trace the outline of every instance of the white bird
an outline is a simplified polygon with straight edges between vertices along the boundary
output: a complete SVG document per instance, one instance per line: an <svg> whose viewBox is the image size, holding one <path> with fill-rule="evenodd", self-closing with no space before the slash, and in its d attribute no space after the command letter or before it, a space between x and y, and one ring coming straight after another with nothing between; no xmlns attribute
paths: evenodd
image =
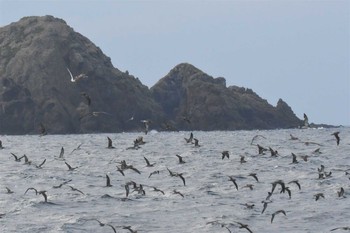
<svg viewBox="0 0 350 233"><path fill-rule="evenodd" d="M88 77L87 75L82 73L74 77L73 76L71 72L67 66L67 70L69 73L71 78L71 82L75 82L78 81L83 78L87 78Z"/></svg>

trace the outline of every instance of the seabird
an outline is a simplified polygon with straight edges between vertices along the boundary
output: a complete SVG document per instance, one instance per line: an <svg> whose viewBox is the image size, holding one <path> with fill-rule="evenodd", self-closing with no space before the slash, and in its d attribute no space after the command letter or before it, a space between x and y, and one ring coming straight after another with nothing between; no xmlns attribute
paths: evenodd
<svg viewBox="0 0 350 233"><path fill-rule="evenodd" d="M72 191L76 191L84 195L85 195L82 191L78 189L73 187L73 186L68 185L71 189Z"/></svg>
<svg viewBox="0 0 350 233"><path fill-rule="evenodd" d="M189 138L184 138L186 142L187 143L191 143L193 139L193 134L191 131L190 136Z"/></svg>
<svg viewBox="0 0 350 233"><path fill-rule="evenodd" d="M25 192L24 195L30 190L34 190L37 196L38 192L37 189L36 189L32 187L28 188Z"/></svg>
<svg viewBox="0 0 350 233"><path fill-rule="evenodd" d="M315 154L322 154L322 151L321 153L320 148L315 149L312 153Z"/></svg>
<svg viewBox="0 0 350 233"><path fill-rule="evenodd" d="M271 195L273 193L277 185L277 184L281 184L280 185L282 189L283 194L285 191L285 185L283 181L282 180L278 180L276 181L272 183L271 182L272 186Z"/></svg>
<svg viewBox="0 0 350 233"><path fill-rule="evenodd" d="M62 145L61 150L59 155L60 156L58 157L62 159L64 155L64 148Z"/></svg>
<svg viewBox="0 0 350 233"><path fill-rule="evenodd" d="M106 187L112 187L110 180L110 178L106 173Z"/></svg>
<svg viewBox="0 0 350 233"><path fill-rule="evenodd" d="M181 156L177 154L175 155L178 157L179 161L180 164L186 163L185 162L182 157L183 156Z"/></svg>
<svg viewBox="0 0 350 233"><path fill-rule="evenodd" d="M107 136L108 142L108 144L107 148L110 149L114 149L115 148L112 144L112 140Z"/></svg>
<svg viewBox="0 0 350 233"><path fill-rule="evenodd" d="M120 167L116 166L117 168L118 173L119 171L124 177L125 175L123 171Z"/></svg>
<svg viewBox="0 0 350 233"><path fill-rule="evenodd" d="M157 171L154 171L150 173L148 178L149 178L153 175L155 174L159 174L159 173L158 169Z"/></svg>
<svg viewBox="0 0 350 233"><path fill-rule="evenodd" d="M127 229L128 230L132 233L137 233L137 231L132 229L131 230L131 226L123 226L123 229Z"/></svg>
<svg viewBox="0 0 350 233"><path fill-rule="evenodd" d="M26 164L30 165L32 162L32 160L31 162L25 154L20 158L19 159L25 158L23 159L25 159L24 164Z"/></svg>
<svg viewBox="0 0 350 233"><path fill-rule="evenodd" d="M319 198L323 197L321 198L325 198L323 193L318 193L314 195L315 199L316 202L317 200L318 202Z"/></svg>
<svg viewBox="0 0 350 233"><path fill-rule="evenodd" d="M21 160L22 157L23 159L23 156L19 158L13 153L10 154L15 158L16 163L17 162L20 162Z"/></svg>
<svg viewBox="0 0 350 233"><path fill-rule="evenodd" d="M222 161L226 156L229 160L229 151L223 151L222 154Z"/></svg>
<svg viewBox="0 0 350 233"><path fill-rule="evenodd" d="M299 140L299 138L295 137L291 134L290 135L290 140Z"/></svg>
<svg viewBox="0 0 350 233"><path fill-rule="evenodd" d="M240 157L240 161L241 165L242 163L246 163L248 161L245 160L245 156L241 155Z"/></svg>
<svg viewBox="0 0 350 233"><path fill-rule="evenodd" d="M47 201L47 197L46 192L48 191L43 190L45 191L38 191L38 194L43 196L46 203Z"/></svg>
<svg viewBox="0 0 350 233"><path fill-rule="evenodd" d="M253 209L255 205L256 204L251 204L246 203L242 204L239 204L244 206L248 209Z"/></svg>
<svg viewBox="0 0 350 233"><path fill-rule="evenodd" d="M278 151L277 150L273 150L270 146L269 149L272 157L276 157L278 155Z"/></svg>
<svg viewBox="0 0 350 233"><path fill-rule="evenodd" d="M290 191L289 187L285 187L285 191L286 190L288 194L290 199L291 199L291 189ZM280 192L281 194L283 190L281 190Z"/></svg>
<svg viewBox="0 0 350 233"><path fill-rule="evenodd" d="M71 155L74 151L79 150L80 150L80 146L81 147L83 143L80 144L75 148L71 151L73 152L70 152Z"/></svg>
<svg viewBox="0 0 350 233"><path fill-rule="evenodd" d="M72 179L65 181L59 185L57 186L53 186L53 188L60 188L64 185L72 181Z"/></svg>
<svg viewBox="0 0 350 233"><path fill-rule="evenodd" d="M12 190L7 187L5 187L7 191L7 194L10 194L14 193Z"/></svg>
<svg viewBox="0 0 350 233"><path fill-rule="evenodd" d="M43 168L41 167L45 164L46 160L45 158L42 163L38 165L36 165L36 168L40 168L38 169Z"/></svg>
<svg viewBox="0 0 350 233"><path fill-rule="evenodd" d="M330 230L330 231L341 230L350 230L350 227L339 227L335 228Z"/></svg>
<svg viewBox="0 0 350 233"><path fill-rule="evenodd" d="M188 123L188 124L192 124L191 123L190 119L186 116L182 116L182 119Z"/></svg>
<svg viewBox="0 0 350 233"><path fill-rule="evenodd" d="M89 95L87 93L83 92L82 91L81 96L83 96L86 100L89 107L91 104L91 99Z"/></svg>
<svg viewBox="0 0 350 233"><path fill-rule="evenodd" d="M258 183L259 181L256 173L251 173L247 176L252 176Z"/></svg>
<svg viewBox="0 0 350 233"><path fill-rule="evenodd" d="M262 201L263 205L263 209L261 213L262 215L266 209L268 204L272 202L270 201Z"/></svg>
<svg viewBox="0 0 350 233"><path fill-rule="evenodd" d="M161 190L155 187L151 187L153 188L153 191L160 192L164 195L165 194L164 191Z"/></svg>
<svg viewBox="0 0 350 233"><path fill-rule="evenodd" d="M338 197L345 197L344 194L344 188L342 187L341 186L340 191L337 191Z"/></svg>
<svg viewBox="0 0 350 233"><path fill-rule="evenodd" d="M251 143L252 146L254 141L254 140L258 138L259 137L261 137L265 139L267 138L261 135L256 135L252 138Z"/></svg>
<svg viewBox="0 0 350 233"><path fill-rule="evenodd" d="M229 181L232 181L236 188L236 190L238 190L238 186L236 182L236 180L233 176L229 176Z"/></svg>
<svg viewBox="0 0 350 233"><path fill-rule="evenodd" d="M124 187L126 191L126 196L127 198L130 192L129 185L127 184L126 183Z"/></svg>
<svg viewBox="0 0 350 233"><path fill-rule="evenodd" d="M261 155L263 155L266 150L267 152L267 149L263 147L258 144L257 145L258 149L258 153Z"/></svg>
<svg viewBox="0 0 350 233"><path fill-rule="evenodd" d="M279 210L275 212L272 214L271 220L271 224L272 223L275 217L275 215L279 214L280 213L284 214L286 217L286 212L283 210Z"/></svg>
<svg viewBox="0 0 350 233"><path fill-rule="evenodd" d="M240 225L239 228L241 229L245 229L251 233L253 233L247 224L239 223L241 222L235 222Z"/></svg>
<svg viewBox="0 0 350 233"><path fill-rule="evenodd" d="M182 174L183 173L176 174L178 175L176 176L180 177L183 182L184 186L187 185L185 183L185 179Z"/></svg>
<svg viewBox="0 0 350 233"><path fill-rule="evenodd" d="M337 145L339 145L340 140L339 133L341 132L337 131L339 132L335 132L330 135L334 135L336 139Z"/></svg>
<svg viewBox="0 0 350 233"><path fill-rule="evenodd" d="M69 73L71 78L71 82L75 82L79 81L79 80L84 78L88 78L88 77L87 75L82 73L74 77L73 76L71 72L67 66L66 68Z"/></svg>
<svg viewBox="0 0 350 233"><path fill-rule="evenodd" d="M200 147L198 139L194 138L192 139L196 142L194 144L195 146L196 147Z"/></svg>
<svg viewBox="0 0 350 233"><path fill-rule="evenodd" d="M2 141L0 139L0 149L4 149L3 144L2 146Z"/></svg>
<svg viewBox="0 0 350 233"><path fill-rule="evenodd" d="M272 192L268 192L268 194L265 200L270 200L271 195L272 197Z"/></svg>
<svg viewBox="0 0 350 233"><path fill-rule="evenodd" d="M293 153L291 153L293 158L292 159L292 163L298 163L297 158L297 156Z"/></svg>
<svg viewBox="0 0 350 233"><path fill-rule="evenodd" d="M73 167L75 168L71 167L71 165L66 162L65 163L68 168L70 172L71 171L72 171L76 169L77 168L79 167Z"/></svg>
<svg viewBox="0 0 350 233"><path fill-rule="evenodd" d="M304 112L304 127L307 128L309 127L308 117Z"/></svg>
<svg viewBox="0 0 350 233"><path fill-rule="evenodd" d="M146 157L144 157L145 160L147 165L145 166L149 167L153 167L155 164L156 163L152 163L152 165Z"/></svg>
<svg viewBox="0 0 350 233"><path fill-rule="evenodd" d="M174 195L175 194L177 194L183 197L181 198L184 198L184 195L180 192L176 190L173 190Z"/></svg>
<svg viewBox="0 0 350 233"><path fill-rule="evenodd" d="M293 180L289 182L288 183L288 184L293 183L297 185L299 189L300 190L301 190L301 186L298 180Z"/></svg>

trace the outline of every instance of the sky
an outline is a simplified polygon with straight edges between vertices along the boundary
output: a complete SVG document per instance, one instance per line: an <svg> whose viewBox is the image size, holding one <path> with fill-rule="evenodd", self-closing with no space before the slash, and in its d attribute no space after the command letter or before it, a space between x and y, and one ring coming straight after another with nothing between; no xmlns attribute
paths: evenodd
<svg viewBox="0 0 350 233"><path fill-rule="evenodd" d="M309 122L350 126L350 0L311 0L307 1L301 0L225 0L114 0L0 0L0 27L16 22L22 17L50 15L63 19L76 31L87 37L109 57L115 67L139 78L142 83L150 88L179 63L188 62L213 77L224 77L228 86L234 85L253 89L261 97L275 106L280 98L287 102L297 116L302 119L304 113L308 114Z"/></svg>

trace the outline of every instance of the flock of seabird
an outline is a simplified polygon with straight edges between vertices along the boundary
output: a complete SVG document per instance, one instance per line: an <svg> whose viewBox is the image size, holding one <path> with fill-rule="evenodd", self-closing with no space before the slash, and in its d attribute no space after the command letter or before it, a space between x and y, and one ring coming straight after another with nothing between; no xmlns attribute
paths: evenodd
<svg viewBox="0 0 350 233"><path fill-rule="evenodd" d="M274 201L270 198L274 195L287 193L289 199L292 199L292 191L296 193L296 187L300 192L302 185L297 179L286 182L280 179L278 179L271 183L271 190L267 190L267 196L261 201L262 205L262 209L261 214L264 214L269 204ZM147 191L145 188L149 187L153 192L157 192L164 195L165 191L157 187L139 183L134 181L130 181L125 183L124 187L125 191L125 198L128 199L133 194L145 196ZM269 153L272 158L276 158L280 155L278 151L269 146L265 147L259 144L253 144L259 138L267 138L262 135L257 135L252 139L250 144L257 147L257 156L263 156ZM232 227L245 230L251 233L257 231L252 229L248 224L236 221L230 223L226 223L218 221L207 222L213 225L219 225L231 232ZM122 176L126 176L126 171L130 170L140 175L143 173L133 165L126 162L126 160L121 160L115 165L116 169ZM240 177L233 175L228 175L228 182L232 182L236 191L247 188L253 192L255 184L250 183L242 185L239 183ZM118 228L126 230L130 232L139 232L130 226L114 226L109 223L104 223L97 219L92 218L84 221L95 221L102 227L109 226L113 232L117 232ZM18 156L12 152L10 152L15 162L21 162L24 158L24 164L29 165L34 165L37 169L41 169L45 166L46 159L39 164L33 164L26 155ZM172 170L168 167L166 167L169 176L175 179L180 179L184 187L186 187L185 173ZM34 191L36 195L41 195L44 199L44 203L53 203L48 201L48 191L44 190L39 190L33 187L28 187L24 193L25 196L29 191ZM273 224L279 214L286 219L280 219L277 221L286 221L288 210L278 209L271 214L270 223ZM51 187L58 189L64 186L69 187L72 192L77 192L82 195L86 195L84 192L74 186L68 185L74 178ZM327 170L323 164L317 169L318 173L318 180L326 179L332 176L332 172ZM69 164L64 156L64 148L62 146L57 160L62 160L70 172L80 168ZM192 145L195 148L201 146L198 139L194 137L193 132L191 132L188 138L184 138L184 143ZM146 143L141 136L134 140L133 146L125 149L138 149ZM252 178L257 185L261 183L256 172L251 172L246 176ZM151 168L156 168L156 162L151 162L144 155L145 167ZM221 160L225 159L230 160L230 153L227 149L221 152ZM323 192L313 194L316 202L326 198ZM105 186L109 188L113 187L110 176L106 173L105 177L106 181ZM111 138L107 136L107 149L116 149ZM345 198L345 191L342 186L337 192L337 198ZM340 146L340 131L330 134L336 138L336 145ZM147 175L148 179L165 171L161 170L154 170ZM145 120L141 122L144 124L145 134L149 133L149 126L151 121ZM297 165L299 162L295 153L291 153L291 164ZM171 193L186 199L186 195L174 188ZM313 142L305 142L290 134L290 140L304 143L308 145ZM344 230L350 230L349 226L343 226L331 229L329 231ZM181 155L175 154L180 165L186 163ZM255 204L243 203L242 205L249 209L257 208ZM75 82L82 78L81 75L73 77L68 68L67 68L72 78L72 82ZM241 165L247 162L242 154L239 161ZM43 125L40 136L45 136L47 133ZM6 186L6 192L11 195L15 192ZM320 147L312 152L316 154L321 154ZM308 156L302 156L303 162L308 162ZM309 123L307 117L304 113L305 125ZM70 153L80 149L82 143ZM0 139L0 149L5 149ZM88 99L87 100L90 104L90 101L85 94L81 95ZM296 185L294 188L287 185ZM5 216L5 214L1 214L0 218ZM350 174L347 170L346 175ZM320 145L318 143L313 144Z"/></svg>

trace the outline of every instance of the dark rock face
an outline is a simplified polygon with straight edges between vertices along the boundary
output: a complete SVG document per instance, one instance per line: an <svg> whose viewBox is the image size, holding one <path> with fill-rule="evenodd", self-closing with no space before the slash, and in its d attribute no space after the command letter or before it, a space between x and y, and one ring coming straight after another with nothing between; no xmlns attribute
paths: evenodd
<svg viewBox="0 0 350 233"><path fill-rule="evenodd" d="M299 126L301 121L295 115L289 106L281 100L278 102L277 107L273 107L265 100L261 98L250 89L242 88L234 86L226 87L226 83L224 78L213 78L191 65L183 63L174 68L163 78L155 85L150 89L155 99L162 107L167 117L180 129L203 130L222 130L245 129L265 129L295 127ZM184 120L184 117L189 118L191 123Z"/></svg>
<svg viewBox="0 0 350 233"><path fill-rule="evenodd" d="M37 133L38 126L41 122L50 133L109 132L136 129L143 126L138 122L124 122L133 115L139 119L157 118L160 113L160 107L152 98L148 88L137 79L113 67L109 58L104 55L101 50L85 37L77 33L62 20L49 16L42 17L27 17L0 29L0 107L1 133ZM85 73L89 77L76 82L71 82L67 66L74 75ZM89 107L86 100L81 94L83 91L92 99ZM107 112L95 116L91 112Z"/></svg>
<svg viewBox="0 0 350 233"><path fill-rule="evenodd" d="M76 32L62 20L49 16L42 17L27 17L0 29L0 134L25 134L38 133L39 125L43 124L49 133L72 133L113 132L143 130L141 120L149 119L153 122L149 128L173 130L217 130L286 128L300 125L300 121L294 114L289 106L281 100L274 108L249 89L234 87L226 87L225 78L213 78L189 64L181 64L175 67L150 90L134 77L113 67L109 58L87 38ZM88 77L72 83L67 67L75 77L84 72ZM134 120L128 121L132 115Z"/></svg>

